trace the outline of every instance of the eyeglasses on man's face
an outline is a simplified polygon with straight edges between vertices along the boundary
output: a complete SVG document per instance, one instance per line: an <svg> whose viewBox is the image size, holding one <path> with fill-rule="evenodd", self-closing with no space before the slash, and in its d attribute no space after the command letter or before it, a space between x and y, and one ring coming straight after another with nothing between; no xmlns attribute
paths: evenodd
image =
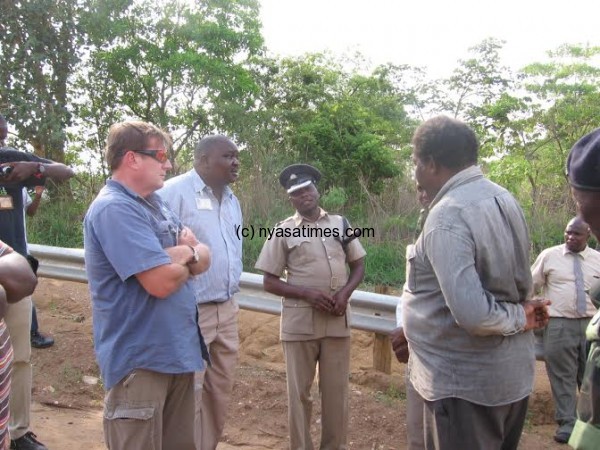
<svg viewBox="0 0 600 450"><path fill-rule="evenodd" d="M143 150L132 150L133 152L149 156L161 163L165 164L168 160L168 153L166 149L160 149L156 150L152 149L147 149Z"/></svg>

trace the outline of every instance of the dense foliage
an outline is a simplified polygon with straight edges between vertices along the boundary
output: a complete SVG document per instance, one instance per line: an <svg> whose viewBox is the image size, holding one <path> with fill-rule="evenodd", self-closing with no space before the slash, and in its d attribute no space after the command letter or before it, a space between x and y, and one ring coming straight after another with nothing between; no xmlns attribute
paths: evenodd
<svg viewBox="0 0 600 450"><path fill-rule="evenodd" d="M412 240L418 211L411 174L410 136L420 121L440 112L469 122L481 137L481 163L491 178L511 190L524 206L532 233L534 253L561 240L562 229L574 209L564 177L564 160L569 149L578 138L600 124L600 47L566 45L550 53L546 61L534 62L515 73L500 64L503 42L490 38L473 47L447 79L431 80L424 69L390 64L372 68L357 55L349 58L323 54L309 54L285 59L270 55L262 40L258 0L153 1L145 0L2 0L4 19L0 24L0 109L16 132L10 143L46 157L76 165L80 175L68 185L51 191L36 219L30 221L30 240L53 245L81 247L80 222L87 206L109 174L101 158L107 128L116 121L133 118L154 122L173 134L174 175L189 169L194 142L207 133L227 133L242 149L242 175L236 185L247 223L269 227L293 212L277 183L278 171L291 162L309 162L325 174L320 187L326 209L344 213L356 226L373 227L376 233L368 242L368 282L400 286L404 277L404 246ZM250 270L263 242L246 241L244 267Z"/></svg>

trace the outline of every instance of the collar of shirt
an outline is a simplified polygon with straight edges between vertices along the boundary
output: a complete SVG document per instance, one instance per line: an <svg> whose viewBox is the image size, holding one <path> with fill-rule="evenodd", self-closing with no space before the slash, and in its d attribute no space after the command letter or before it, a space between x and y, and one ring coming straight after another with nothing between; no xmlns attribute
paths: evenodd
<svg viewBox="0 0 600 450"><path fill-rule="evenodd" d="M211 187L206 184L202 178L196 171L193 167L187 174L191 177L195 192L199 193L210 192L214 196L213 192ZM230 185L226 185L223 191L224 196L231 198L233 196L233 192L229 186Z"/></svg>
<svg viewBox="0 0 600 450"><path fill-rule="evenodd" d="M310 221L303 216L302 215L301 216L297 210L296 212L292 217L294 221L296 227L300 226L303 221L306 221L312 223L313 221ZM321 208L319 208L319 215L317 219L314 222L316 222L329 214L326 211Z"/></svg>
<svg viewBox="0 0 600 450"><path fill-rule="evenodd" d="M586 246L582 251L578 252L573 252L569 251L565 244L562 244L563 246L562 252L564 256L565 255L570 253L574 255L581 255L581 257L585 260L588 256L591 250L586 244Z"/></svg>
<svg viewBox="0 0 600 450"><path fill-rule="evenodd" d="M119 191L135 199L141 199L143 202L153 204L154 207L161 207L162 203L159 196L154 192L146 198L144 198L128 187L120 182L111 178L106 181L106 185L110 190L114 190Z"/></svg>
<svg viewBox="0 0 600 450"><path fill-rule="evenodd" d="M464 169L457 173L453 176L444 184L431 203L428 208L430 210L451 190L462 185L473 181L477 179L483 178L483 173L479 166L471 166L465 169Z"/></svg>

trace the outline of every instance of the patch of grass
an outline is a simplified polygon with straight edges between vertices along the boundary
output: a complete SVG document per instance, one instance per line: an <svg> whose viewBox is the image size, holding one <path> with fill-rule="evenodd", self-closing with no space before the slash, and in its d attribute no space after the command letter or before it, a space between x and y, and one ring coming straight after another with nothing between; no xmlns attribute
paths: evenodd
<svg viewBox="0 0 600 450"><path fill-rule="evenodd" d="M526 416L523 429L527 431L528 432L532 432L534 427L532 420L533 416L533 413L529 408L526 413Z"/></svg>
<svg viewBox="0 0 600 450"><path fill-rule="evenodd" d="M397 387L393 385L389 385L385 392L380 391L376 391L374 395L376 400L381 403L385 404L387 406L393 406L397 401L406 401L406 393Z"/></svg>
<svg viewBox="0 0 600 450"><path fill-rule="evenodd" d="M61 376L60 379L62 384L67 385L71 385L78 384L82 381L83 373L79 368L75 367L68 363L65 363L62 367L60 371Z"/></svg>

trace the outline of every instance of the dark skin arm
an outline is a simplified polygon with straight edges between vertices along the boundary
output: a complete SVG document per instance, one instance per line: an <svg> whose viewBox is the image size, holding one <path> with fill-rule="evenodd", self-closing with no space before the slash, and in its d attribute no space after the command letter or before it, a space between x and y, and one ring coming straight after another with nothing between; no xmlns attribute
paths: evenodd
<svg viewBox="0 0 600 450"><path fill-rule="evenodd" d="M364 265L364 258L359 259L349 263L350 271L348 281L345 286L336 292L333 296L333 300L334 302L332 314L341 316L345 313L349 300L353 292L363 279L365 270Z"/></svg>
<svg viewBox="0 0 600 450"><path fill-rule="evenodd" d="M25 180L31 176L37 173L40 163L33 161L22 161L18 162L14 162L1 164L0 166L12 166L13 170L3 181L11 183L17 183ZM52 162L48 163L42 163L45 169L43 176L57 181L63 181L72 177L74 173L73 169L61 163Z"/></svg>
<svg viewBox="0 0 600 450"><path fill-rule="evenodd" d="M32 294L37 284L37 279L32 270L27 260L21 255L0 241L0 247L4 249L2 256L0 256L0 283L4 289L7 302L14 303L27 296Z"/></svg>
<svg viewBox="0 0 600 450"><path fill-rule="evenodd" d="M338 291L332 296L324 293L316 289L299 286L291 285L281 279L277 276L269 273L264 274L263 282L265 290L273 294L291 298L300 298L305 300L311 304L315 309L337 315L343 315L346 309L350 296L354 290L362 280L364 276L364 257L349 264L350 268L350 273L348 281L345 286Z"/></svg>
<svg viewBox="0 0 600 450"><path fill-rule="evenodd" d="M402 363L408 362L409 353L409 349L407 340L405 336L404 331L402 327L398 327L391 332L390 335L393 350L395 354L398 361Z"/></svg>
<svg viewBox="0 0 600 450"><path fill-rule="evenodd" d="M263 279L263 283L265 291L277 295L285 297L303 299L310 303L315 309L325 312L333 312L333 297L316 289L292 285L280 279L278 276L265 272Z"/></svg>
<svg viewBox="0 0 600 450"><path fill-rule="evenodd" d="M35 215L39 206L42 196L42 194L44 190L44 186L36 186L35 189L35 195L33 199L31 204L28 206L26 211L27 215L31 217Z"/></svg>
<svg viewBox="0 0 600 450"><path fill-rule="evenodd" d="M1 284L0 287L0 319L2 319L5 317L6 311L8 305L7 300L6 293Z"/></svg>
<svg viewBox="0 0 600 450"><path fill-rule="evenodd" d="M548 307L551 303L551 300L541 299L534 299L530 301L526 301L521 304L525 311L526 320L526 324L523 331L541 329L547 326L550 317Z"/></svg>

